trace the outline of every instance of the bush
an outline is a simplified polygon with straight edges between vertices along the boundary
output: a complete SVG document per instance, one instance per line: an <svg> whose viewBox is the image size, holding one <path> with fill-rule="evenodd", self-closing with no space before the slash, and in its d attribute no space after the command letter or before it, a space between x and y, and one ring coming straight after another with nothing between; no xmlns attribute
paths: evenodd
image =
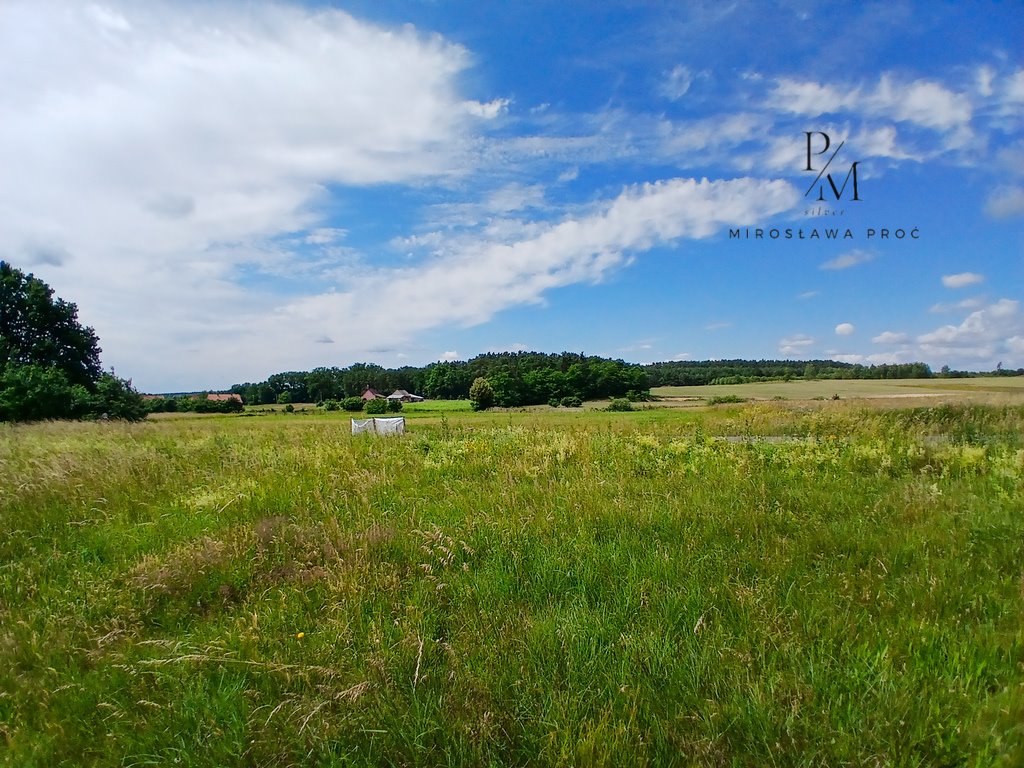
<svg viewBox="0 0 1024 768"><path fill-rule="evenodd" d="M582 399L576 396L566 396L561 399L560 403L562 407L571 408L577 408L582 406Z"/></svg>
<svg viewBox="0 0 1024 768"><path fill-rule="evenodd" d="M728 404L735 404L747 402L747 399L739 396L729 394L731 395L724 395L714 396L707 399L707 405Z"/></svg>
<svg viewBox="0 0 1024 768"><path fill-rule="evenodd" d="M327 400L323 401L322 406L326 411L338 411L342 407L340 403L336 400L332 399Z"/></svg>
<svg viewBox="0 0 1024 768"><path fill-rule="evenodd" d="M345 411L354 412L364 411L364 406L369 413L369 403L375 401L365 401L360 397L347 397L342 401L341 406Z"/></svg>
<svg viewBox="0 0 1024 768"><path fill-rule="evenodd" d="M369 414L379 415L388 412L388 400L383 398L379 398L371 400L365 402L365 412Z"/></svg>
<svg viewBox="0 0 1024 768"><path fill-rule="evenodd" d="M282 392L277 396L276 401L279 404L288 404L292 403L292 396L291 392L286 390Z"/></svg>
<svg viewBox="0 0 1024 768"><path fill-rule="evenodd" d="M98 379L96 385L96 392L93 397L92 409L93 413L106 415L108 418L132 421L137 421L145 418L147 414L145 404L141 397L132 387L131 382L120 378L111 373L102 373ZM238 411L242 410L242 404L236 400L224 402L223 405L232 404L236 406Z"/></svg>
<svg viewBox="0 0 1024 768"><path fill-rule="evenodd" d="M559 407L560 403L559 398L553 397L548 401L548 405L553 408Z"/></svg>
<svg viewBox="0 0 1024 768"><path fill-rule="evenodd" d="M295 410L294 405L291 403L287 403L285 406L284 411L288 413L293 413Z"/></svg>
<svg viewBox="0 0 1024 768"><path fill-rule="evenodd" d="M397 413L403 411L403 401L396 399L392 400L387 400L388 408L389 412Z"/></svg>
<svg viewBox="0 0 1024 768"><path fill-rule="evenodd" d="M612 400L606 409L607 411L620 412L625 412L634 410L630 401L625 398L617 398Z"/></svg>
<svg viewBox="0 0 1024 768"><path fill-rule="evenodd" d="M471 385L469 393L471 402L471 406L474 411L486 410L493 406L495 401L495 392L490 382L485 377L477 377Z"/></svg>

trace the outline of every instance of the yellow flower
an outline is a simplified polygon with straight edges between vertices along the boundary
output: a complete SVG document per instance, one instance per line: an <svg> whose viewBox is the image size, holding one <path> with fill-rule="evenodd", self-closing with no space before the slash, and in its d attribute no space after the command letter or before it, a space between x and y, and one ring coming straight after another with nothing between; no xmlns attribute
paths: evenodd
<svg viewBox="0 0 1024 768"><path fill-rule="evenodd" d="M298 639L302 639L303 638L305 633L303 632L298 632L296 635L297 640Z"/></svg>

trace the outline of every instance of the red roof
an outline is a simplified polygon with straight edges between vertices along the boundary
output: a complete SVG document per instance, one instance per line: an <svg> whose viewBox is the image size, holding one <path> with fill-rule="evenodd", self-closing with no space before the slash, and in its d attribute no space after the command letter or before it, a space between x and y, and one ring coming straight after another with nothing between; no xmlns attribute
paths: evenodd
<svg viewBox="0 0 1024 768"><path fill-rule="evenodd" d="M207 395L207 399L213 401L227 401L236 400L240 402L243 400L240 395L236 393L232 393L220 394L212 393Z"/></svg>

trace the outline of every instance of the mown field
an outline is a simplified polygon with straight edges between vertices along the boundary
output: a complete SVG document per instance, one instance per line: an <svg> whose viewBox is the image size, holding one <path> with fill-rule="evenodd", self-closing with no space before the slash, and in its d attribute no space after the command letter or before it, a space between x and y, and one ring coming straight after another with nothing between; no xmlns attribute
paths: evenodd
<svg viewBox="0 0 1024 768"><path fill-rule="evenodd" d="M1024 757L1024 406L976 405L871 409L849 402L805 406L778 403L640 412L410 413L408 434L400 438L351 437L346 414L190 417L135 424L46 424L0 428L0 761L9 766L288 766L375 765L1020 766Z"/></svg>

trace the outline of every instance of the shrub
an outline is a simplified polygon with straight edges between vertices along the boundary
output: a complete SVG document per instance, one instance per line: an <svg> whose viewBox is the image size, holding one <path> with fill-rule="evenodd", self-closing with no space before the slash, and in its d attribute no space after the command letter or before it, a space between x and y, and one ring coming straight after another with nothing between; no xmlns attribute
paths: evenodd
<svg viewBox="0 0 1024 768"><path fill-rule="evenodd" d="M402 411L403 407L403 401L396 399L392 400L386 400L388 407L389 412L397 413Z"/></svg>
<svg viewBox="0 0 1024 768"><path fill-rule="evenodd" d="M379 398L371 400L365 402L365 412L368 414L373 414L378 415L386 413L388 410L388 400L383 398Z"/></svg>
<svg viewBox="0 0 1024 768"><path fill-rule="evenodd" d="M288 404L292 403L292 396L291 392L286 390L282 392L277 396L276 401L279 404Z"/></svg>
<svg viewBox="0 0 1024 768"><path fill-rule="evenodd" d="M285 406L284 411L288 413L291 413L295 411L294 405L291 403L287 403Z"/></svg>
<svg viewBox="0 0 1024 768"><path fill-rule="evenodd" d="M322 406L325 411L337 411L342 407L340 403L336 400L332 399L327 400L323 401Z"/></svg>
<svg viewBox="0 0 1024 768"><path fill-rule="evenodd" d="M707 399L707 404L709 405L745 403L747 399L739 396L729 394L731 395L718 395Z"/></svg>
<svg viewBox="0 0 1024 768"><path fill-rule="evenodd" d="M559 407L560 403L559 399L555 397L549 398L548 404L550 407L555 408Z"/></svg>
<svg viewBox="0 0 1024 768"><path fill-rule="evenodd" d="M365 407L368 412L369 410L368 404L376 401L365 401L360 397L347 397L342 401L341 406L345 411L354 412L362 411Z"/></svg>
<svg viewBox="0 0 1024 768"><path fill-rule="evenodd" d="M560 403L563 407L570 408L577 408L582 406L582 401L580 397L576 396L566 396L561 399Z"/></svg>
<svg viewBox="0 0 1024 768"><path fill-rule="evenodd" d="M605 410L609 411L620 412L632 411L634 410L629 400L625 398L617 398L612 400Z"/></svg>
<svg viewBox="0 0 1024 768"><path fill-rule="evenodd" d="M469 392L472 409L476 411L481 410L486 410L493 406L495 401L495 395L494 390L490 382L485 377L477 377L472 384Z"/></svg>

